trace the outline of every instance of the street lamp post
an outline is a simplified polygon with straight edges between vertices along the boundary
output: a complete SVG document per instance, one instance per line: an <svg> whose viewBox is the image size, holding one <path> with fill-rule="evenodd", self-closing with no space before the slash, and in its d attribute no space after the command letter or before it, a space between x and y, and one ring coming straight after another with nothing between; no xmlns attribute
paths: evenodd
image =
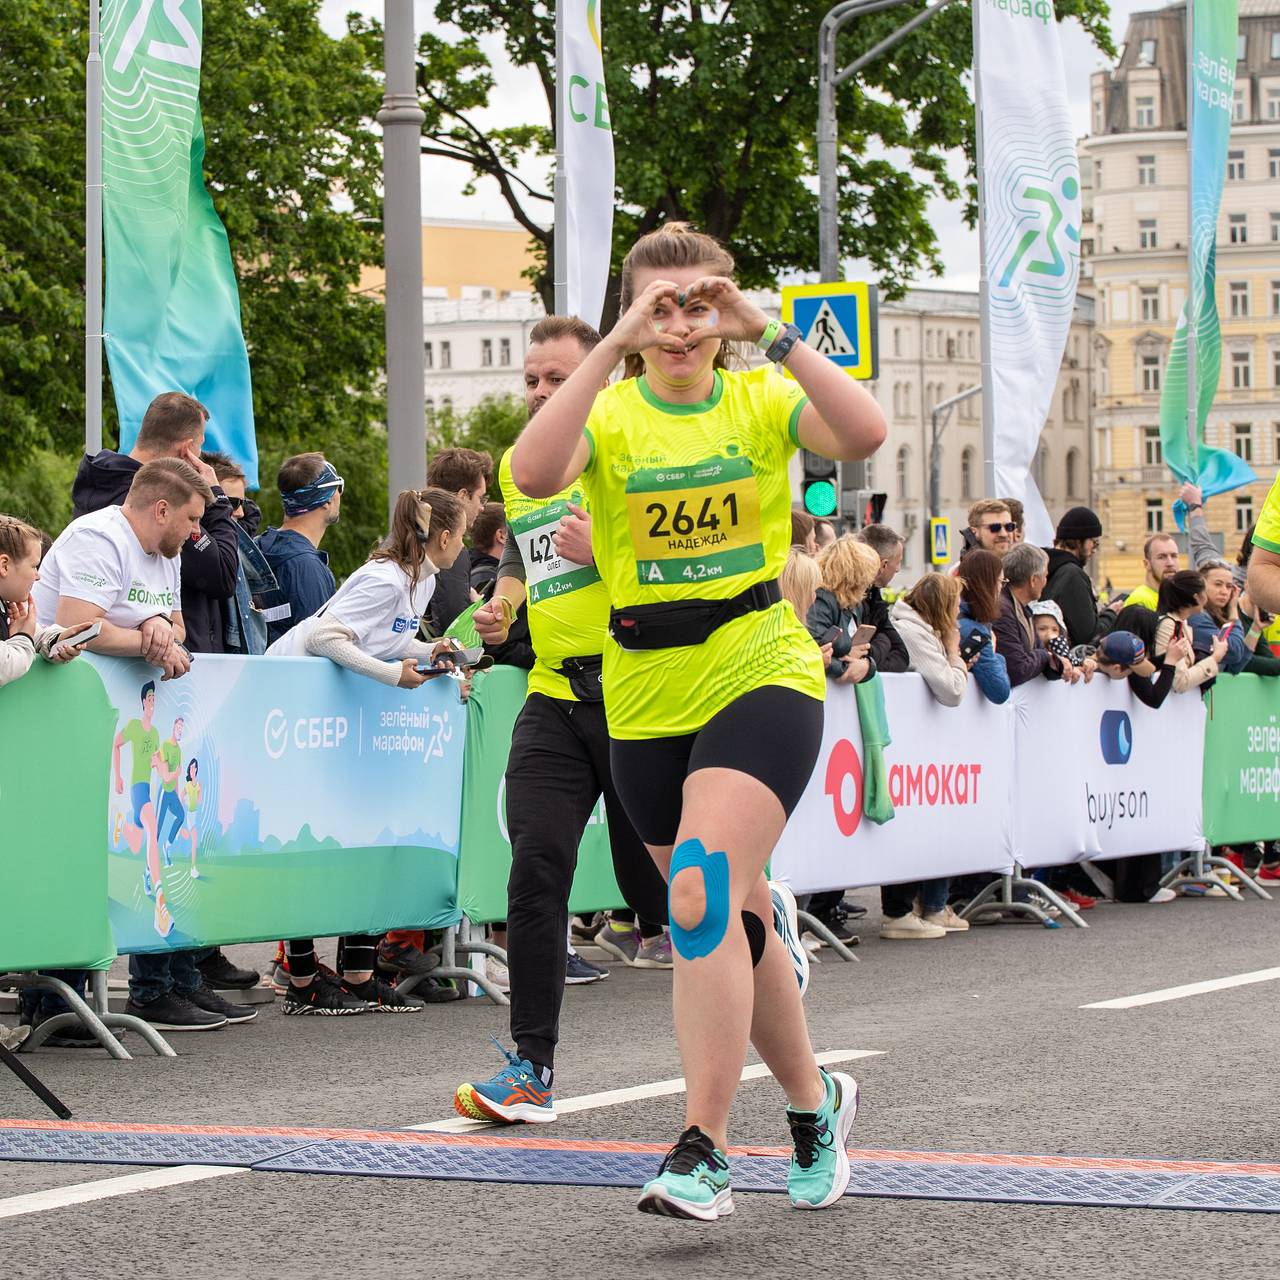
<svg viewBox="0 0 1280 1280"><path fill-rule="evenodd" d="M426 477L424 354L420 177L421 133L425 117L418 100L415 70L414 0L385 0L384 44L385 92L377 120L383 129L385 314L389 513L401 489L422 486Z"/></svg>
<svg viewBox="0 0 1280 1280"><path fill-rule="evenodd" d="M979 384L965 389L935 405L931 412L929 503L931 518L938 518L941 513L940 483L941 461L941 437L949 421L952 407L981 393L983 387Z"/></svg>

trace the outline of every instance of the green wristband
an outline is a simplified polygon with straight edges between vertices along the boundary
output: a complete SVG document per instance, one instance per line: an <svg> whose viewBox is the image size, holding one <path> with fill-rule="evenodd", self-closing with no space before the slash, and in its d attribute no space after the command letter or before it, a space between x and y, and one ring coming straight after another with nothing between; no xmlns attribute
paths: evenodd
<svg viewBox="0 0 1280 1280"><path fill-rule="evenodd" d="M776 320L769 320L760 338L756 341L756 345L760 350L765 351L771 346L783 329L782 321Z"/></svg>

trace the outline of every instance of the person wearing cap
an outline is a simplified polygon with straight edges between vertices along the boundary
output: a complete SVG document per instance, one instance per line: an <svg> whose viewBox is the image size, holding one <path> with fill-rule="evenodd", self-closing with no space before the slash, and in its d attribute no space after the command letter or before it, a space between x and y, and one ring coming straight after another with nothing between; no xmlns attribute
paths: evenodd
<svg viewBox="0 0 1280 1280"><path fill-rule="evenodd" d="M1053 549L1049 549L1049 578L1041 600L1058 604L1065 639L1072 645L1088 644L1098 634L1101 620L1096 593L1086 567L1098 548L1103 533L1101 522L1091 509L1079 505L1066 512L1058 523Z"/></svg>
<svg viewBox="0 0 1280 1280"><path fill-rule="evenodd" d="M280 528L267 528L257 542L290 606L289 616L268 623L268 644L274 644L293 627L312 615L331 598L337 587L326 553L319 548L327 528L339 519L344 480L320 452L292 456L283 462L276 478L285 514Z"/></svg>

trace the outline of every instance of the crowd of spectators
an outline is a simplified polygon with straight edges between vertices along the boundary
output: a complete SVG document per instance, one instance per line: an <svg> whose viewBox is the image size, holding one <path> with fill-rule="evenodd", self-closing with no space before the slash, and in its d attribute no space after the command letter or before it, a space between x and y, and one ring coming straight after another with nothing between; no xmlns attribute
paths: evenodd
<svg viewBox="0 0 1280 1280"><path fill-rule="evenodd" d="M412 689L423 682L420 664L450 660L444 637L493 592L509 534L503 504L485 500L494 471L490 455L463 448L440 449L430 459L427 489L402 493L389 536L339 589L321 543L341 514L344 479L321 452L286 458L276 476L284 515L279 526L260 530L261 512L247 493L244 473L229 456L202 451L208 412L191 397L169 392L152 402L129 453L104 450L83 460L73 485L74 519L54 542L15 518L0 516L0 685L22 677L38 657L60 664L84 651L144 659L166 680L181 679L198 653L318 654L374 679ZM901 593L892 589L903 562L904 538L883 523L842 534L833 523L796 510L781 591L819 646L832 685L862 685L879 675L916 671L937 703L954 708L968 696L999 704L1029 680L1123 680L1149 706L1204 690L1221 674L1280 675L1280 659L1265 636L1274 619L1252 605L1245 589L1250 533L1234 563L1224 559L1207 532L1199 490L1184 488L1192 566L1183 568L1176 540L1156 533L1143 548L1143 582L1101 601L1088 570L1104 532L1095 512L1078 506L1063 514L1050 549L1025 542L1022 504L1005 498L984 498L969 509L960 559L950 572L929 572ZM291 1013L414 1012L427 1001L457 998L450 983L426 983L416 998L397 993L394 979L428 978L435 959L423 930L397 930L382 938L342 938L336 970L319 963L311 939L281 943L270 978ZM253 1007L224 997L260 981L216 949L131 956L128 1011L164 1030L211 1030L254 1017ZM143 690L141 715L122 730L113 749L114 786L123 807L114 837L143 857L143 877L160 937L173 931L159 858L161 829L184 818L177 797L151 793L152 762L164 758L150 684ZM973 885L936 880L883 888L881 937L891 940L937 939L969 928L956 911ZM1152 855L1114 863L1117 898L1158 903L1174 896L1158 884L1167 857ZM852 924L866 909L834 891L803 904L840 941L857 943ZM522 605L506 637L485 659L529 669L535 660ZM1280 861L1269 848L1225 851L1233 862L1280 883ZM1070 868L1050 868L1044 878L1079 908L1095 903ZM590 522L579 512L562 531L590 559ZM56 997L28 998L24 1017L35 1024L61 1009ZM603 929L632 930L635 916L621 911ZM661 926L644 925L642 944L661 937ZM52 1043L92 1043L73 1030ZM60 974L83 990L83 974Z"/></svg>

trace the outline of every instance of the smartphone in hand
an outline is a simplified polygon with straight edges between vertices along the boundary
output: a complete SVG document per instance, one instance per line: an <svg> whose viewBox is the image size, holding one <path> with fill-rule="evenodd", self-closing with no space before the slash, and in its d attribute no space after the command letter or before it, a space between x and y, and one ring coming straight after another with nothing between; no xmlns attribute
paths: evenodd
<svg viewBox="0 0 1280 1280"><path fill-rule="evenodd" d="M983 632L975 630L961 646L959 651L961 659L967 664L971 663L982 651L988 642L988 638Z"/></svg>

